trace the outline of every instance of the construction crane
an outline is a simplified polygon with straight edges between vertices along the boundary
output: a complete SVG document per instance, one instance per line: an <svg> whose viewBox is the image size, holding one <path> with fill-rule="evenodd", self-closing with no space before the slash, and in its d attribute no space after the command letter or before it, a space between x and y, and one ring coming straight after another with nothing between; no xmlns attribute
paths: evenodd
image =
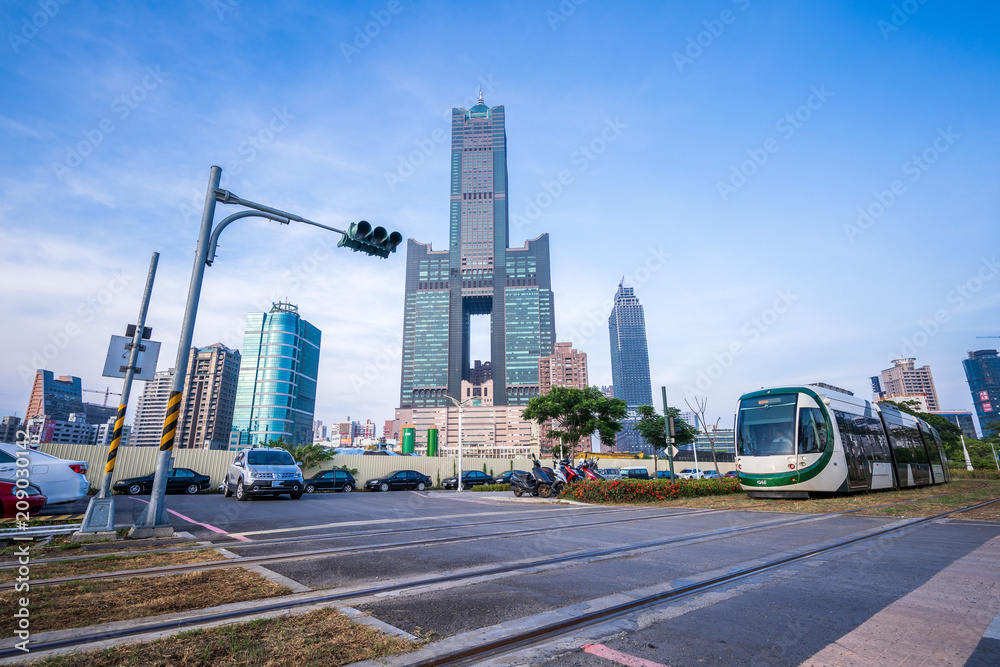
<svg viewBox="0 0 1000 667"><path fill-rule="evenodd" d="M107 408L107 402L109 395L121 396L121 393L117 392L110 392L110 387L108 387L103 393L99 390L81 389L82 392L94 393L99 394L104 394L104 401L103 406Z"/></svg>

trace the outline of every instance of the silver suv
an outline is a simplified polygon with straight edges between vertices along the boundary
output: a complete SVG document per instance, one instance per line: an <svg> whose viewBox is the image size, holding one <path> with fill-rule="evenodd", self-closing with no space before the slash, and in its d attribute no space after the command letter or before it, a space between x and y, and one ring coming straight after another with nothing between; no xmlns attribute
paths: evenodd
<svg viewBox="0 0 1000 667"><path fill-rule="evenodd" d="M300 468L288 451L278 448L263 448L241 449L236 455L228 470L223 486L223 493L227 498L235 493L237 500L244 501L254 495L274 495L289 494L292 499L299 499L303 494L303 476Z"/></svg>

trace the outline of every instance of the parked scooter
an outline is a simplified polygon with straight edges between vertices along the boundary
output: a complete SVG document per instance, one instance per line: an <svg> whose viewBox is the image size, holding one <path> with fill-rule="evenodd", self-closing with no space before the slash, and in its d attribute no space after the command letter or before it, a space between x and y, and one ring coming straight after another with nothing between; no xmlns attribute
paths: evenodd
<svg viewBox="0 0 1000 667"><path fill-rule="evenodd" d="M510 482L511 489L516 497L520 497L526 493L547 498L553 495L553 477L545 471L536 457L532 454L533 466L530 473L516 471L511 475Z"/></svg>
<svg viewBox="0 0 1000 667"><path fill-rule="evenodd" d="M592 480L605 480L604 476L597 472L597 462L591 459L586 459L578 467L579 472L587 479Z"/></svg>

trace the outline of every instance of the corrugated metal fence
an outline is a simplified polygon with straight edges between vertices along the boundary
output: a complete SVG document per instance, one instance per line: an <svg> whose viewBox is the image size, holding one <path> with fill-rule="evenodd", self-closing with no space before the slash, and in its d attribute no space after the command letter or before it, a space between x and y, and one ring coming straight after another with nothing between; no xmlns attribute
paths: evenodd
<svg viewBox="0 0 1000 667"><path fill-rule="evenodd" d="M345 466L359 471L355 476L360 485L369 479L378 478L399 469L415 470L428 475L437 483L441 480L456 475L457 460L449 457L411 457L368 455L338 455L320 467L303 471L306 478L323 469ZM173 453L173 465L179 468L189 468L211 477L213 487L221 484L234 455L234 452L174 448ZM47 443L40 446L41 451L62 458L89 462L87 476L92 486L99 486L102 480L108 448L91 445L75 445ZM119 447L112 481L151 474L154 469L158 449L154 447ZM530 459L505 459L464 457L463 470L484 470L489 474L498 474L511 469L529 470L532 464Z"/></svg>

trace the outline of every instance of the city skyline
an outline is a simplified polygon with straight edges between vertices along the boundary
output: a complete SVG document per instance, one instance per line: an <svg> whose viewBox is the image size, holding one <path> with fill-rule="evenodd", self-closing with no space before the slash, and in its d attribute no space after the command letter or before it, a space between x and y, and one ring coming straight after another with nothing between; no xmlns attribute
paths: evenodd
<svg viewBox="0 0 1000 667"><path fill-rule="evenodd" d="M1000 192L996 189L1000 47L992 33L1000 8L923 4L897 26L890 3L774 7L740 1L709 7L673 2L658 6L581 4L573 12L516 1L499 14L485 7L451 4L435 7L354 3L249 6L186 1L159 8L120 6L112 12L82 3L61 4L43 27L21 34L39 5L15 1L0 8L5 37L0 80L9 94L0 118L6 161L0 167L0 281L17 286L6 302L14 324L1 330L0 413L22 416L37 369L83 378L83 389L120 388L101 376L108 340L136 318L149 253L162 253L146 324L162 344L160 371L174 358L210 164L221 165L225 189L338 228L363 218L442 249L448 248L451 109L496 100L507 108L509 225L515 243L550 233L556 338L588 354L592 385L612 384L604 326L611 304L607 288L623 276L645 306L655 406L663 384L673 405L682 406L687 387L709 398L708 420L729 423L739 394L766 386L824 381L868 396L868 379L902 356L932 368L942 410L974 410L962 362L970 352L997 346L976 337L1000 335L1000 266L991 249ZM405 270L403 248L385 261L336 248L336 234L268 221L240 221L221 236L217 261L206 272L194 343L241 348L245 314L284 299L297 303L324 334L315 414L328 420L347 414L386 419L399 404ZM484 332L472 330L472 358L483 358ZM219 219L237 209L220 204Z"/></svg>

